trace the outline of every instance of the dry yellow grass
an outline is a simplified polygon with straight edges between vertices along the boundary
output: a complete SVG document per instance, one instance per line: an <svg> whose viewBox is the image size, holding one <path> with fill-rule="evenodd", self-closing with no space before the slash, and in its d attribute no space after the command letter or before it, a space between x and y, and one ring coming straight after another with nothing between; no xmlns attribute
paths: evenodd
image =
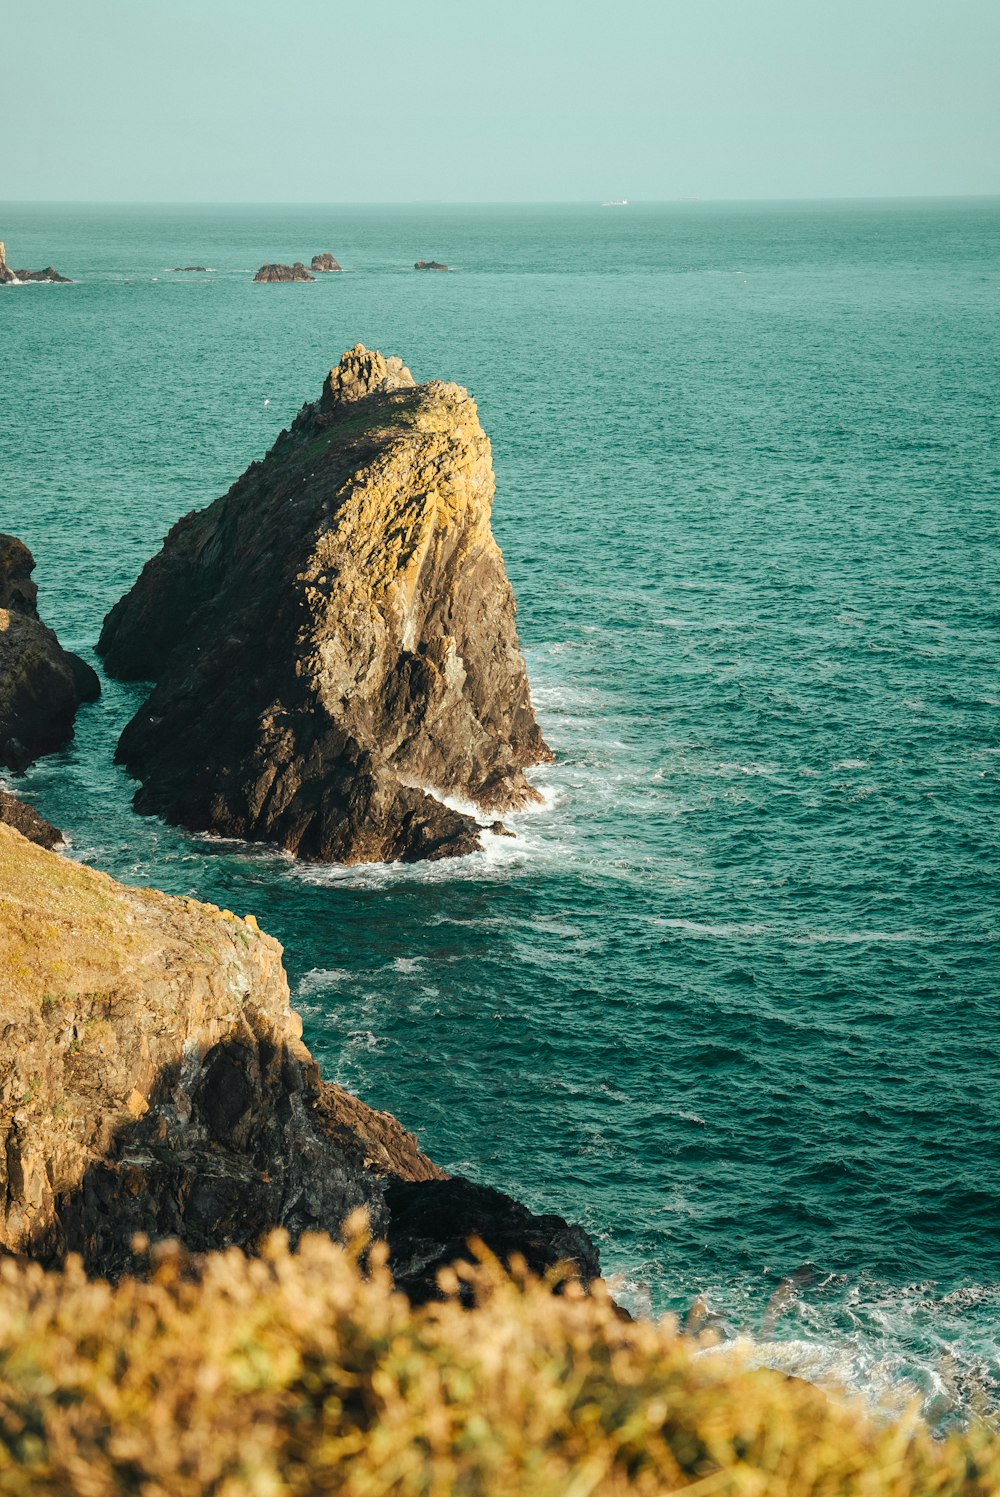
<svg viewBox="0 0 1000 1497"><path fill-rule="evenodd" d="M173 1251L162 1252L149 1282L90 1283L73 1263L60 1275L7 1261L0 1269L0 1494L96 1497L127 1493L150 1497L307 1497L620 1497L685 1490L693 1497L994 1497L1000 1489L1000 1442L985 1428L936 1442L915 1418L879 1424L856 1406L779 1374L744 1370L724 1357L698 1357L697 1346L668 1324L627 1324L618 1319L606 1296L553 1295L544 1284L508 1280L488 1261L472 1271L478 1307L464 1311L455 1300L414 1312L392 1289L376 1247L367 1278L357 1268L360 1240L347 1250L313 1236L293 1255L276 1235L260 1259L248 1260L234 1250L188 1264Z"/></svg>

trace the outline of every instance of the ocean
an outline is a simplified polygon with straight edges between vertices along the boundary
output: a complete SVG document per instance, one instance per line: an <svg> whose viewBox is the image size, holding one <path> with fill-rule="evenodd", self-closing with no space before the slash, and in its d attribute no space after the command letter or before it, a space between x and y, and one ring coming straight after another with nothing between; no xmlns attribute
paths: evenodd
<svg viewBox="0 0 1000 1497"><path fill-rule="evenodd" d="M558 760L532 774L545 799L475 857L422 867L302 868L271 851L184 834L131 812L132 784L111 757L144 689L108 681L68 750L33 767L18 788L71 837L73 856L113 874L251 913L284 944L293 997L324 1073L403 1119L438 1163L579 1221L594 1235L620 1298L636 1313L704 1313L723 1336L751 1336L759 1359L899 1400L915 1394L937 1425L1000 1400L1000 1024L997 1013L1000 569L997 563L1000 201L532 207L139 207L6 205L0 219L11 265L55 264L75 285L0 288L0 525L33 548L43 618L90 660L102 620L179 515L210 502L265 450L355 341L402 355L418 379L445 377L469 386L493 443L498 486L493 523L515 591L537 715ZM308 259L330 249L348 271L305 285L252 285L262 261ZM413 261L435 258L453 274L415 274Z"/></svg>

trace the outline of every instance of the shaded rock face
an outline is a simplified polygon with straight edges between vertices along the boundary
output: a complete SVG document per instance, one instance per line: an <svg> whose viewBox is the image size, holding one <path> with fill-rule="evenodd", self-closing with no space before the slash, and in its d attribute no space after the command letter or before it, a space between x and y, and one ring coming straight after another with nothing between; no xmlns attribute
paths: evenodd
<svg viewBox="0 0 1000 1497"><path fill-rule="evenodd" d="M432 260L428 261L421 260L414 263L414 268L419 270L445 271L449 270L449 265Z"/></svg>
<svg viewBox="0 0 1000 1497"><path fill-rule="evenodd" d="M600 1276L599 1253L587 1233L556 1215L537 1216L506 1194L459 1177L417 1182L389 1180L384 1194L391 1214L388 1227L389 1263L397 1284L415 1305L437 1297L437 1271L459 1260L474 1261L468 1247L469 1238L478 1238L506 1265L515 1253L523 1257L530 1271L541 1276L556 1263L565 1263L586 1284Z"/></svg>
<svg viewBox="0 0 1000 1497"><path fill-rule="evenodd" d="M271 1226L336 1231L350 1209L366 1206L377 1233L388 1223L378 1175L387 1170L418 1180L440 1174L396 1120L325 1084L300 1038L301 1023L290 1007L279 945L247 921L210 906L116 884L105 876L35 847L4 825L0 830L0 1246L50 1260L76 1249L91 1269L115 1273L128 1263L133 1233L179 1236L192 1249L251 1243Z"/></svg>
<svg viewBox="0 0 1000 1497"><path fill-rule="evenodd" d="M480 847L478 819L441 803L455 795L488 817L536 798L523 770L551 757L535 721L515 627L515 602L489 522L494 485L489 444L467 391L439 381L417 387L402 361L356 346L330 373L319 401L306 406L262 463L254 463L225 497L178 522L128 595L107 615L99 646L111 674L158 682L151 696L122 734L117 756L142 783L134 805L184 826L273 842L305 859L344 862L411 860L458 855Z"/></svg>
<svg viewBox="0 0 1000 1497"><path fill-rule="evenodd" d="M600 1269L589 1237L557 1217L537 1217L501 1193L444 1176L395 1118L324 1082L301 1040L301 1023L290 1006L280 947L248 917L145 889L132 889L34 845L0 824L0 1249L54 1262L76 1250L89 1271L114 1276L133 1267L133 1236L175 1237L196 1252L236 1244L250 1249L270 1229L283 1225L294 1238L309 1228L337 1234L352 1209L366 1208L375 1237L387 1236L400 1287L420 1301L433 1295L436 1268L467 1252L466 1238L479 1236L503 1259L518 1251L540 1273L565 1258L589 1281Z"/></svg>
<svg viewBox="0 0 1000 1497"><path fill-rule="evenodd" d="M80 703L96 700L101 690L97 675L84 661L61 647L54 632L41 623L36 606L37 587L30 579L35 563L28 548L15 537L0 534L0 765L20 773L36 758L59 749L72 737L74 718Z"/></svg>
<svg viewBox="0 0 1000 1497"><path fill-rule="evenodd" d="M329 251L313 256L311 263L311 269L315 272L325 273L340 272L343 268Z"/></svg>
<svg viewBox="0 0 1000 1497"><path fill-rule="evenodd" d="M311 281L315 278L306 268L302 262L298 261L292 265L273 263L262 265L253 278L255 282L296 282Z"/></svg>
<svg viewBox="0 0 1000 1497"><path fill-rule="evenodd" d="M62 844L64 840L61 832L37 814L34 808L9 792L0 790L0 823L12 827L29 841L50 850Z"/></svg>
<svg viewBox="0 0 1000 1497"><path fill-rule="evenodd" d="M7 265L5 247L4 243L0 240L0 284L6 284L15 282L17 278L14 273Z"/></svg>

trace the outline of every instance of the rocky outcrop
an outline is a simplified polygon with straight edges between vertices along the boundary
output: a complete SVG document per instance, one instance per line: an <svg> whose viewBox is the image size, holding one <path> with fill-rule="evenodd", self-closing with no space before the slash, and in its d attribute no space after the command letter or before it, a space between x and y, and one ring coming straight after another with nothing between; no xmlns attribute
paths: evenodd
<svg viewBox="0 0 1000 1497"><path fill-rule="evenodd" d="M179 267L172 268L172 273L208 273L208 267L200 265L195 266Z"/></svg>
<svg viewBox="0 0 1000 1497"><path fill-rule="evenodd" d="M0 284L20 284L28 282L45 282L71 284L69 278L62 276L54 267L50 266L38 271L33 271L25 269L13 269L7 265L4 243L0 241Z"/></svg>
<svg viewBox="0 0 1000 1497"><path fill-rule="evenodd" d="M300 260L291 265L276 263L263 264L254 277L254 282L301 282L312 281L314 277Z"/></svg>
<svg viewBox="0 0 1000 1497"><path fill-rule="evenodd" d="M0 765L19 773L40 756L63 747L72 736L75 715L80 704L98 699L100 688L97 675L82 659L62 649L54 632L41 622L36 605L37 587L30 579L35 564L29 549L13 536L0 534Z"/></svg>
<svg viewBox="0 0 1000 1497"><path fill-rule="evenodd" d="M323 273L341 272L343 268L332 254L327 251L313 256L311 263L311 271Z"/></svg>
<svg viewBox="0 0 1000 1497"><path fill-rule="evenodd" d="M252 1242L271 1226L335 1230L353 1207L366 1206L377 1233L388 1224L377 1173L389 1169L417 1180L440 1174L397 1122L324 1085L301 1039L301 1023L290 1007L280 947L248 918L149 890L124 888L105 876L30 845L14 831L0 825L0 1246L49 1259L77 1249L91 1267L114 1273L127 1262L133 1233L179 1237L193 1248Z"/></svg>
<svg viewBox="0 0 1000 1497"><path fill-rule="evenodd" d="M588 1284L600 1275L599 1253L587 1233L556 1215L537 1216L506 1194L459 1177L417 1181L390 1179L384 1191L390 1214L388 1229L389 1264L397 1284L415 1305L437 1297L437 1271L460 1260L474 1261L469 1248L470 1239L479 1239L501 1262L508 1263L513 1255L519 1255L532 1273L541 1276L557 1262L566 1263L581 1281Z"/></svg>
<svg viewBox="0 0 1000 1497"><path fill-rule="evenodd" d="M418 270L447 271L450 267L446 264L432 260L428 261L421 260L414 263L414 268Z"/></svg>
<svg viewBox="0 0 1000 1497"><path fill-rule="evenodd" d="M29 841L47 849L52 849L62 844L64 840L62 833L56 828L39 816L33 807L8 791L0 790L0 823L12 827Z"/></svg>
<svg viewBox="0 0 1000 1497"><path fill-rule="evenodd" d="M551 757L537 726L515 628L515 602L489 523L494 484L489 443L467 391L438 381L418 386L399 358L385 358L358 345L330 372L320 400L304 408L262 463L254 463L224 498L178 522L129 594L108 614L98 647L112 675L157 681L156 689L121 736L117 757L143 783L134 805L190 828L271 841L305 859L346 862L412 860L465 854L481 845L477 816L445 806L444 797L459 797L488 818L536 799L523 770Z"/></svg>
<svg viewBox="0 0 1000 1497"><path fill-rule="evenodd" d="M589 1238L557 1217L535 1217L509 1198L462 1180L448 1181L396 1119L325 1083L301 1039L301 1023L290 1006L280 947L249 917L146 889L133 889L31 844L0 824L0 1249L58 1262L68 1250L80 1252L89 1271L115 1275L132 1265L133 1236L174 1237L196 1251L237 1244L250 1248L271 1228L283 1225L294 1238L307 1228L337 1233L353 1208L365 1207L375 1236L388 1236L400 1286L423 1300L432 1292L435 1266L465 1252L465 1238L478 1235L503 1258L519 1252L542 1271L567 1256L587 1279L597 1275L597 1259ZM402 1187L439 1182L442 1192L414 1195Z"/></svg>

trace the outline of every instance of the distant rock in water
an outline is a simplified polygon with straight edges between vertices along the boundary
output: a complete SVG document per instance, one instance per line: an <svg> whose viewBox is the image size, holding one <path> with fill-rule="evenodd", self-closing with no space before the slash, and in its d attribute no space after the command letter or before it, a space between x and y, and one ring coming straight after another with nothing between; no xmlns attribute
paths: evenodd
<svg viewBox="0 0 1000 1497"><path fill-rule="evenodd" d="M414 263L414 268L418 270L445 271L449 271L449 265L432 260L428 261L421 260Z"/></svg>
<svg viewBox="0 0 1000 1497"><path fill-rule="evenodd" d="M77 656L62 649L54 632L41 622L36 606L37 586L30 580L35 564L29 549L14 536L0 534L0 765L20 773L37 758L60 748L72 737L75 714L81 702L95 701L100 693L99 679L93 669Z"/></svg>
<svg viewBox="0 0 1000 1497"><path fill-rule="evenodd" d="M70 284L69 278L62 276L54 267L50 266L38 271L33 271L25 269L13 269L7 265L4 244L0 241L0 284L22 284L28 282L44 282Z"/></svg>
<svg viewBox="0 0 1000 1497"><path fill-rule="evenodd" d="M341 272L343 268L329 251L313 256L311 263L311 271L324 273Z"/></svg>
<svg viewBox="0 0 1000 1497"><path fill-rule="evenodd" d="M173 267L171 273L208 273L209 268L201 265L196 266L178 267Z"/></svg>
<svg viewBox="0 0 1000 1497"><path fill-rule="evenodd" d="M489 816L538 799L523 770L552 758L536 724L516 633L514 597L489 523L494 487L490 445L466 390L438 380L418 387L401 361L355 346L330 373L319 401L305 406L262 463L254 463L224 498L178 522L132 589L107 616L98 646L112 675L157 681L156 689L122 734L117 756L142 783L135 807L192 829L273 842L304 859L347 863L429 859L464 854L481 846L477 818L442 803L455 796Z"/></svg>
<svg viewBox="0 0 1000 1497"><path fill-rule="evenodd" d="M62 844L64 840L61 832L37 814L33 807L7 791L0 790L0 823L13 828L29 841L47 849L52 849Z"/></svg>
<svg viewBox="0 0 1000 1497"><path fill-rule="evenodd" d="M271 263L262 266L253 278L255 282L302 282L311 281L315 278L300 260L291 265Z"/></svg>

